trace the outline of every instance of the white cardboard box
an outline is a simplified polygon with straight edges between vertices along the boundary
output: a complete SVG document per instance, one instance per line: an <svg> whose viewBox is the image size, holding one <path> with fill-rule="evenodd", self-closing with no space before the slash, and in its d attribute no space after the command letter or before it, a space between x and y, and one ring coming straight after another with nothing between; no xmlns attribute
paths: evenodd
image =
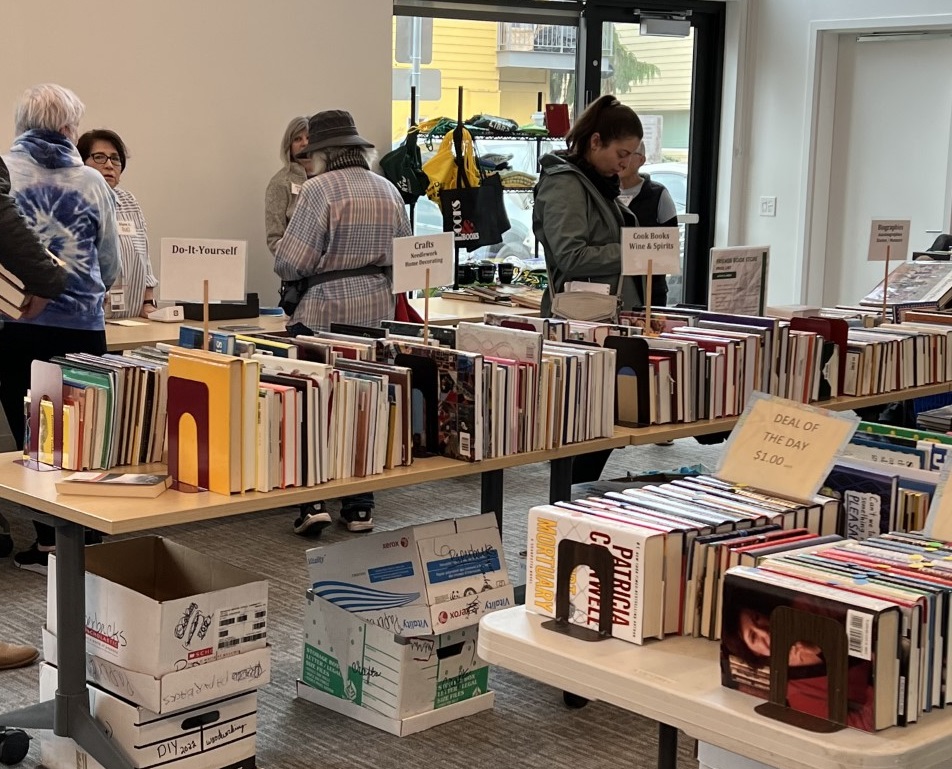
<svg viewBox="0 0 952 769"><path fill-rule="evenodd" d="M169 769L219 769L225 767L252 769L255 765L255 747L257 699L254 691L210 703L170 716L162 716L131 704L94 686L90 686L90 709L135 768L146 769L160 765ZM41 744L41 760L46 769L102 769L101 765L76 745L73 740L44 732ZM58 669L45 663L40 666L40 700L49 700L55 695Z"/></svg>
<svg viewBox="0 0 952 769"><path fill-rule="evenodd" d="M270 646L222 658L157 677L125 668L86 652L86 679L99 687L158 714L170 713L262 687L270 681L271 663ZM53 665L57 665L57 638L43 627L43 645L44 659Z"/></svg>
<svg viewBox="0 0 952 769"><path fill-rule="evenodd" d="M347 711L333 708L375 725L389 721L396 724L418 715L450 708L473 699L479 699L483 708L492 706L492 701L480 698L488 691L488 665L476 655L478 624L437 635L406 638L372 624L308 591L304 627L304 654L301 679L303 685L350 706ZM380 726L396 734L409 733L401 726Z"/></svg>
<svg viewBox="0 0 952 769"><path fill-rule="evenodd" d="M698 742L697 748L699 767L706 767L706 769L773 769L770 766L733 753L708 743Z"/></svg>
<svg viewBox="0 0 952 769"><path fill-rule="evenodd" d="M267 642L267 581L254 574L160 537L146 536L86 547L86 652L130 670L158 676L237 653L263 648ZM56 557L49 557L47 628L56 635Z"/></svg>
<svg viewBox="0 0 952 769"><path fill-rule="evenodd" d="M297 684L297 696L300 698L363 722L399 737L406 736L461 718L492 708L494 701L494 691L446 707L403 719L393 719L310 687L299 680ZM59 769L57 766L49 769Z"/></svg>
<svg viewBox="0 0 952 769"><path fill-rule="evenodd" d="M484 613L515 605L495 516L487 514L431 523L370 535L306 551L310 585L315 594L397 635L416 636L441 633L475 624Z"/></svg>

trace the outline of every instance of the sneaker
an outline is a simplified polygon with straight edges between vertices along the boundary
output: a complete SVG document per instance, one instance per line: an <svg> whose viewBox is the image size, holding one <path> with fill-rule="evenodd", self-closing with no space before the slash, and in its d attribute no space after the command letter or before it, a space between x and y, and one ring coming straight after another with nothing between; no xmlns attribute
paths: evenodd
<svg viewBox="0 0 952 769"><path fill-rule="evenodd" d="M319 537L324 528L331 523L331 518L329 514L326 510L324 502L318 502L300 506L300 513L293 523L294 532L302 536L315 537Z"/></svg>
<svg viewBox="0 0 952 769"><path fill-rule="evenodd" d="M14 565L18 568L34 572L46 576L48 573L48 558L51 551L40 550L37 542L34 542L29 549L16 554L14 557Z"/></svg>
<svg viewBox="0 0 952 769"><path fill-rule="evenodd" d="M663 441L655 443L654 445L664 447L671 446L675 445L673 440L665 440L667 441Z"/></svg>
<svg viewBox="0 0 952 769"><path fill-rule="evenodd" d="M351 532L370 532L373 528L373 521L371 509L342 509L339 521L343 525Z"/></svg>

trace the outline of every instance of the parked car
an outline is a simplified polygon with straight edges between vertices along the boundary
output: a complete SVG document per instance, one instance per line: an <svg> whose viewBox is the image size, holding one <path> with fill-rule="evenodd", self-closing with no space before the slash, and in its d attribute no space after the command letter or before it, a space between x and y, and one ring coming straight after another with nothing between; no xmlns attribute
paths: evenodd
<svg viewBox="0 0 952 769"><path fill-rule="evenodd" d="M664 185L672 196L678 214L684 214L686 210L687 164L679 162L666 162L654 164L646 164L641 168L642 173L649 175L652 180ZM680 247L681 275L673 275L668 277L668 304L672 305L681 302L683 298L683 276L686 232L684 223L678 225L679 231Z"/></svg>

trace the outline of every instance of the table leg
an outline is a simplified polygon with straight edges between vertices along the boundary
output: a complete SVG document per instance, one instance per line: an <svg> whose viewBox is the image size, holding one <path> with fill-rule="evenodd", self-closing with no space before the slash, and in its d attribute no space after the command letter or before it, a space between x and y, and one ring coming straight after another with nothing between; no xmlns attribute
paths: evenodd
<svg viewBox="0 0 952 769"><path fill-rule="evenodd" d="M85 654L84 529L79 524L56 521L56 557L58 686L54 699L0 716L0 726L52 730L56 735L71 738L106 769L133 769L131 765L89 711L89 697L85 674Z"/></svg>
<svg viewBox="0 0 952 769"><path fill-rule="evenodd" d="M481 473L481 505L480 509L482 513L495 513L498 528L501 536L503 524L504 484L504 470L494 470Z"/></svg>
<svg viewBox="0 0 952 769"><path fill-rule="evenodd" d="M658 760L657 765L658 769L677 769L678 749L678 728L659 722L658 727Z"/></svg>
<svg viewBox="0 0 952 769"><path fill-rule="evenodd" d="M566 457L550 461L550 471L549 500L550 504L562 501L569 501L571 498L573 457Z"/></svg>

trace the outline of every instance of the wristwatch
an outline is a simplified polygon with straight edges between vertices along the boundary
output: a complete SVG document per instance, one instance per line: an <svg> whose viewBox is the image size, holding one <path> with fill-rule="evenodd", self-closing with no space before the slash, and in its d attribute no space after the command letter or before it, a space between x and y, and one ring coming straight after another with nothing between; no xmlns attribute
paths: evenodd
<svg viewBox="0 0 952 769"><path fill-rule="evenodd" d="M153 299L146 299L143 301L143 305L150 305L154 307L155 308L157 308L157 304L155 300Z"/></svg>

